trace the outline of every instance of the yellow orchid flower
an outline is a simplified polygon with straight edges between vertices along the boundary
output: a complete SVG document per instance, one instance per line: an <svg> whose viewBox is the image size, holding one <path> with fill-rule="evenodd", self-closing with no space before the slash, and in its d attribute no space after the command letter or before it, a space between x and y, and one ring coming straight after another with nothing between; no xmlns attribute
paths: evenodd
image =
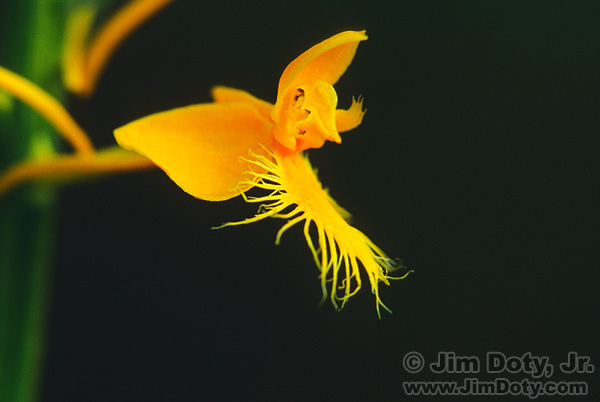
<svg viewBox="0 0 600 402"><path fill-rule="evenodd" d="M212 94L215 102L188 106L147 116L115 130L116 141L124 148L138 152L150 159L166 172L177 185L193 196L207 201L222 201L241 194L247 202L262 204L255 216L239 222L226 223L220 227L254 222L270 217L289 219L276 235L276 245L285 231L294 225L303 222L305 238L319 269L324 300L328 293L327 285L330 281L330 299L338 310L361 288L360 264L366 270L375 297L378 315L380 306L389 311L379 297L379 282L389 285L389 279L400 279L406 276L392 277L387 274L396 268L394 262L365 235L347 223L348 213L335 202L322 187L304 152L311 148L320 148L326 140L341 143L340 133L359 126L363 117L362 100L353 100L349 110L337 109L337 95L333 87L352 61L359 43L367 39L364 31L347 31L335 35L312 47L289 64L280 78L276 103L272 104L259 99L244 91L220 86L213 88ZM249 197L245 192L254 187L268 191L267 196ZM316 239L309 233L314 225L317 233Z"/></svg>

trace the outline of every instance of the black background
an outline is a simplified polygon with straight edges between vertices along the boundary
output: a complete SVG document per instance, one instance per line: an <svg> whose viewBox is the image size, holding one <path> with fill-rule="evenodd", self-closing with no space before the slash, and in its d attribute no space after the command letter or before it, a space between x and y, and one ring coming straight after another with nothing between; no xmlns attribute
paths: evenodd
<svg viewBox="0 0 600 402"><path fill-rule="evenodd" d="M273 245L279 219L212 232L211 226L253 215L255 208L239 199L213 204L186 195L160 171L125 175L65 188L62 198L43 401L354 400L414 400L403 395L403 380L463 381L465 374L407 373L401 362L407 351L419 351L429 364L443 350L484 360L487 351L549 356L556 369L571 350L590 357L597 366L600 361L598 318L598 152L600 145L600 8L595 1L404 2L352 1L253 2L177 1L131 36L112 58L92 100L70 99L70 109L98 146L113 145L112 129L142 116L179 106L210 101L209 90L216 83L244 89L265 100L274 101L278 79L285 66L307 48L336 33L348 29L366 29L370 39L360 45L355 60L336 87L342 108L349 106L351 96L363 94L368 111L361 127L343 135L343 145L330 144L309 153L323 183L340 203L353 213L354 223L391 256L398 257L415 273L382 289L382 299L395 312L378 319L368 285L339 313L328 303L320 307L318 272L298 227L287 232L279 248ZM596 374L553 375L551 380L587 381L592 399L600 398ZM519 381L530 376L504 373L500 376ZM556 397L543 400L584 400Z"/></svg>

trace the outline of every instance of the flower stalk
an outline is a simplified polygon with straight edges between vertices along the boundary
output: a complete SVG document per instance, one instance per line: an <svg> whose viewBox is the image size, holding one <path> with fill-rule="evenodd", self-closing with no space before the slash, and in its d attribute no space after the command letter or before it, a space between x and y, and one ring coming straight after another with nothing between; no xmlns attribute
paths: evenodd
<svg viewBox="0 0 600 402"><path fill-rule="evenodd" d="M30 402L39 399L46 327L48 311L56 223L57 183L100 174L146 169L154 166L148 159L115 147L96 151L87 135L60 103L65 87L82 96L89 96L110 56L129 33L172 0L133 0L120 10L93 37L88 35L98 4L39 0L25 0L18 2L10 2L0 10L0 46L1 64L9 68L0 67L0 401ZM57 132L70 144L75 154L59 154L56 149ZM57 74L63 67L64 77Z"/></svg>
<svg viewBox="0 0 600 402"><path fill-rule="evenodd" d="M42 183L30 183L0 199L0 401L35 401L39 398L47 313L51 280L56 220L56 194L54 188ZM4 58L3 63L43 86L56 98L62 98L61 85L53 73L57 71L59 60L56 49L61 47L63 16L57 9L57 3L40 0L26 0L7 4L0 17L4 30L0 45ZM49 124L34 111L15 101L0 109L0 171L21 160L55 154L54 133Z"/></svg>

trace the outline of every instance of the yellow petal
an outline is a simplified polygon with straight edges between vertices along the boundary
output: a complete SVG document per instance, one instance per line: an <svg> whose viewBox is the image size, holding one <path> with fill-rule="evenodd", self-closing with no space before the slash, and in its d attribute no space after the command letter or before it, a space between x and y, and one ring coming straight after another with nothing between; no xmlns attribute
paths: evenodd
<svg viewBox="0 0 600 402"><path fill-rule="evenodd" d="M273 107L273 104L260 99L243 90L222 86L214 86L211 91L212 96L215 102L219 103L234 102L247 102L252 104L264 117L270 118L270 114Z"/></svg>
<svg viewBox="0 0 600 402"><path fill-rule="evenodd" d="M346 31L335 35L317 44L306 51L288 65L281 76L278 88L278 95L277 100L279 101L282 94L291 86L313 83L318 80L324 81L333 86L349 66L353 59L359 42L368 39L364 31Z"/></svg>
<svg viewBox="0 0 600 402"><path fill-rule="evenodd" d="M333 123L335 119L334 113L337 102L337 95L334 100L329 92L335 93L332 86L346 70L354 57L358 44L367 38L364 31L346 31L333 36L309 49L289 64L282 74L279 84L277 99L271 113L272 119L275 123L274 135L278 142L292 151L299 151L312 147L321 147L324 140L341 141ZM297 102L306 94L307 88L324 88L329 87L332 91L318 91L325 97L317 103L327 104L327 110L319 110L321 119L325 124L327 130L316 133L308 133L311 138L304 138L305 130L297 128L297 123L305 118L304 112L314 113L315 109L309 111Z"/></svg>
<svg viewBox="0 0 600 402"><path fill-rule="evenodd" d="M164 170L178 186L190 194L198 198L213 201L225 200L240 194L253 186L248 180L254 177L247 172L251 166L241 159L247 157L250 151L259 155L267 154L263 146L268 148L273 144L270 132L271 122L260 114L254 106L246 102L228 102L193 105L151 115L135 121L115 130L116 140L122 147L136 151L146 156Z"/></svg>
<svg viewBox="0 0 600 402"><path fill-rule="evenodd" d="M355 128L361 124L364 115L366 110L362 111L362 105L363 101L362 97L359 97L358 100L352 98L352 104L349 109L337 109L335 112L335 119L336 127L338 132L343 132L351 130Z"/></svg>

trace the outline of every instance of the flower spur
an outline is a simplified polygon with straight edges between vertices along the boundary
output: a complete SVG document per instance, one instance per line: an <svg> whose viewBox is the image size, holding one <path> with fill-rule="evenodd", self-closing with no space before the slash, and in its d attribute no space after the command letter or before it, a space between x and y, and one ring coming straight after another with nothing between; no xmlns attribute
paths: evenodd
<svg viewBox="0 0 600 402"><path fill-rule="evenodd" d="M227 223L219 227L251 223L270 217L288 219L276 236L276 245L280 241L282 234L291 227L302 222L305 239L319 269L324 301L327 296L330 282L330 299L338 310L362 287L360 264L366 271L380 317L380 306L389 311L379 297L379 282L389 285L389 279L403 279L407 274L394 278L388 273L398 267L367 236L346 222L350 215L334 201L320 183L304 152L311 148L320 148L326 140L341 143L340 132L351 130L360 124L364 115L361 99L353 99L350 109L337 109L337 95L333 86L351 63L360 42L368 39L364 31L346 31L333 36L310 48L287 66L280 79L275 105L261 100L244 91L220 86L213 88L212 93L215 102L188 106L154 114L135 121L115 130L116 141L123 147L143 154L164 170L183 190L200 199L212 201L226 200L241 194L245 201L262 204L256 216L241 221ZM254 187L268 191L265 196L249 197L245 192ZM316 227L316 239L311 233Z"/></svg>

